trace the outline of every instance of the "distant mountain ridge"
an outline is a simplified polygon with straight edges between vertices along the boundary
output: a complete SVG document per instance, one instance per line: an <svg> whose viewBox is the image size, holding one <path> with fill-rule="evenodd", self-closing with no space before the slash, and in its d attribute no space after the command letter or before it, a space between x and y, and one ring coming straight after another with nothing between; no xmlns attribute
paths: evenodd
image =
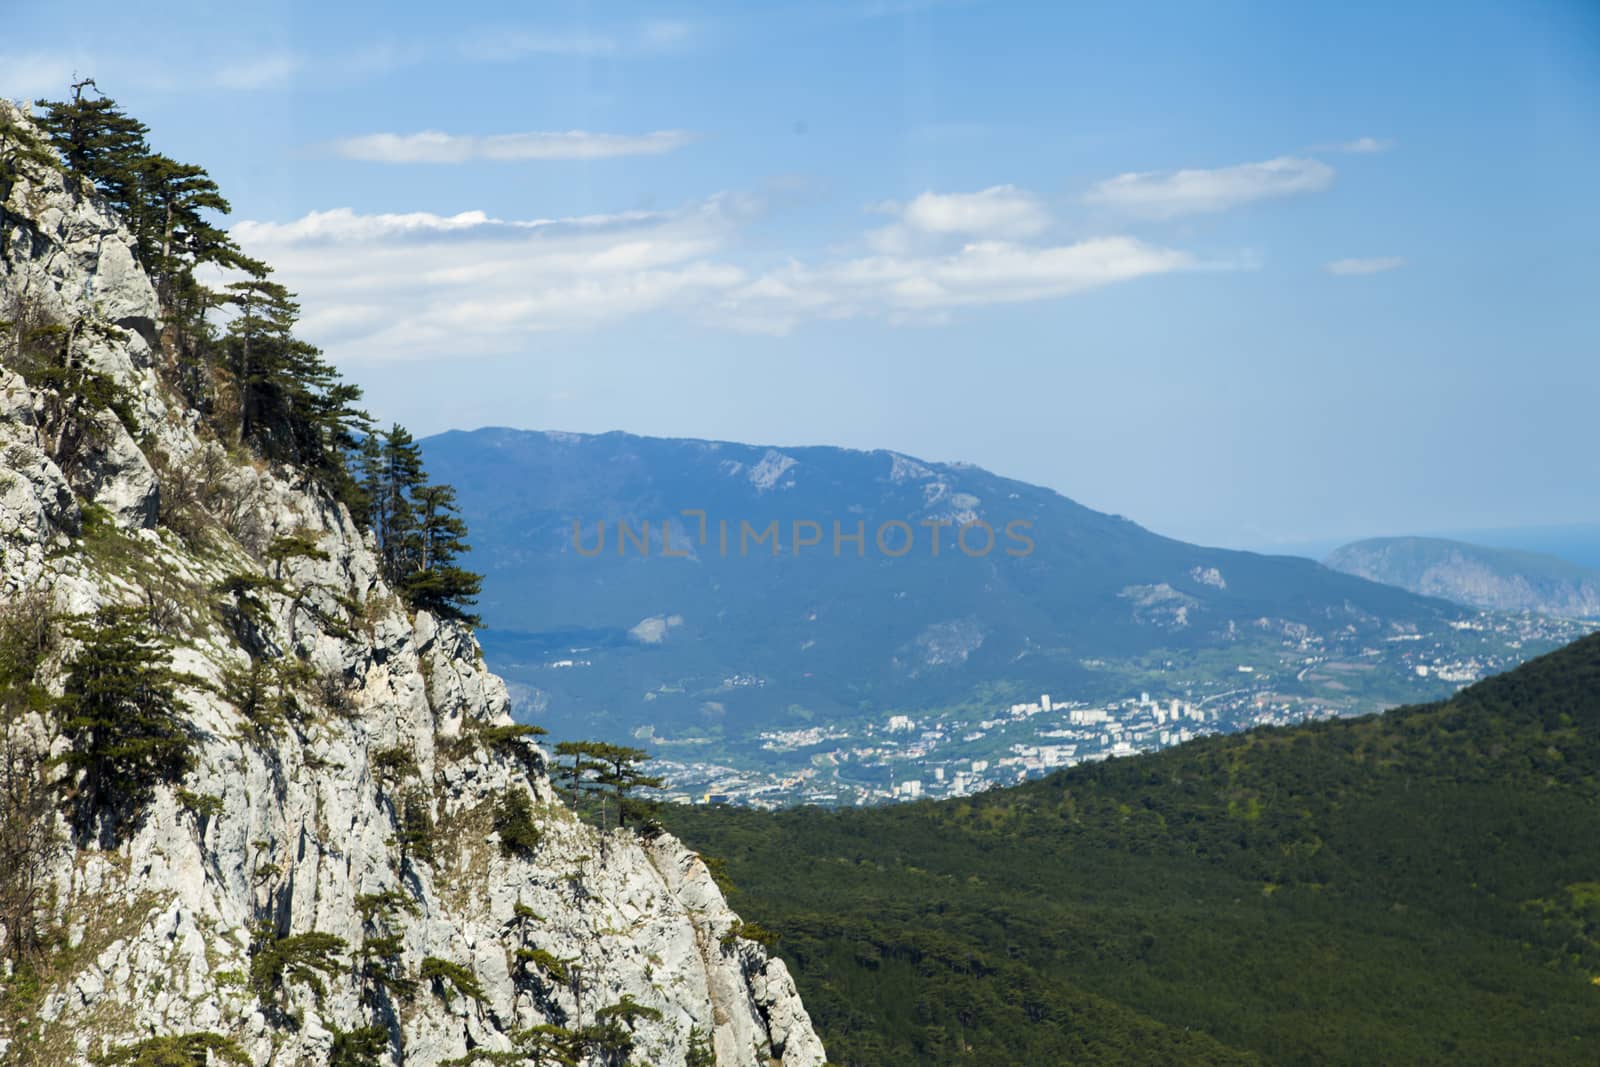
<svg viewBox="0 0 1600 1067"><path fill-rule="evenodd" d="M1451 633L1464 613L1453 605L1329 570L1310 560L1200 547L1157 535L1129 520L1093 511L1055 492L965 465L929 461L891 452L486 428L442 434L422 441L429 471L455 486L472 534L471 567L484 573L485 648L495 668L519 684L527 707L554 730L625 731L750 741L763 730L805 728L901 710L969 704L993 708L1046 692L1103 700L1192 664L1236 678L1234 663L1275 663L1288 693L1322 692L1352 711L1448 694L1452 687L1383 661L1395 638ZM994 540L988 552L962 550L958 526L986 522ZM1354 665L1320 689L1305 663L1343 657ZM973 526L965 547L982 549L989 535ZM776 540L740 540L775 525ZM637 534L647 523L650 553L641 552Z"/></svg>
<svg viewBox="0 0 1600 1067"><path fill-rule="evenodd" d="M1572 618L1600 618L1600 572L1550 555L1488 547L1439 538L1397 537L1362 540L1338 548L1323 561L1328 568L1484 610L1527 611Z"/></svg>

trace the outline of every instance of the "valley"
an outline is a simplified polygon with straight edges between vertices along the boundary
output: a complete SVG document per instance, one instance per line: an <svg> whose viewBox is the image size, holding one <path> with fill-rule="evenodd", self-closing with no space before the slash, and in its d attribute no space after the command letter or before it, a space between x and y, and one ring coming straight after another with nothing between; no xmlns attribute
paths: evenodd
<svg viewBox="0 0 1600 1067"><path fill-rule="evenodd" d="M745 917L770 932L791 964L833 1061L851 1067L1086 1062L1100 1064L1594 1063L1600 986L1600 793L1600 636L1590 636L1439 702L1368 716L1203 738L1156 753L1060 770L1042 779L969 797L840 811L808 807L764 813L727 806L664 807L671 830L712 858Z"/></svg>
<svg viewBox="0 0 1600 1067"><path fill-rule="evenodd" d="M732 744L709 736L664 737L648 722L632 730L633 742L657 754L652 768L664 778L664 798L677 803L730 803L765 808L802 804L845 806L930 797L957 797L1033 778L1062 767L1167 748L1203 735L1334 718L1368 711L1387 694L1449 693L1462 685L1516 665L1526 650L1545 652L1588 631L1584 625L1557 619L1484 613L1445 636L1397 640L1334 657L1297 646L1260 647L1254 664L1165 659L1158 663L1105 664L1101 669L1122 684L1144 688L1095 702L1042 694L1016 703L898 711L879 719L766 731ZM488 633L484 642L497 672L528 677L525 667L496 661Z"/></svg>
<svg viewBox="0 0 1600 1067"><path fill-rule="evenodd" d="M424 439L428 465L455 485L472 537L471 566L485 574L482 641L489 664L508 680L519 719L548 728L557 739L603 739L650 749L667 796L686 803L713 798L759 806L847 805L975 792L1081 762L1173 745L1192 735L1360 714L1438 697L1587 633L1591 626L1557 617L1478 610L1334 572L1307 560L1184 545L1046 490L963 464L942 464L890 452L489 429ZM1197 710L1172 723L1154 715L1174 701ZM1071 723L1072 711L1104 709L1105 722Z"/></svg>

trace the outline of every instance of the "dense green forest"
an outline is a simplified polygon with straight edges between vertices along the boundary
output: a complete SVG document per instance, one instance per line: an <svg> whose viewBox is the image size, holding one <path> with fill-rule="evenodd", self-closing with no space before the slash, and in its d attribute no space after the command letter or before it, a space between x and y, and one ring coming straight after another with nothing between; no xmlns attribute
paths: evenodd
<svg viewBox="0 0 1600 1067"><path fill-rule="evenodd" d="M720 808L666 808L669 827L725 867L740 914L776 934L833 1061L846 1065L1081 1063L1600 1063L1600 634L1467 689L1449 701L1362 718L1204 739L1157 754L1078 767L1039 781L955 801L847 811L800 809L775 814Z"/></svg>

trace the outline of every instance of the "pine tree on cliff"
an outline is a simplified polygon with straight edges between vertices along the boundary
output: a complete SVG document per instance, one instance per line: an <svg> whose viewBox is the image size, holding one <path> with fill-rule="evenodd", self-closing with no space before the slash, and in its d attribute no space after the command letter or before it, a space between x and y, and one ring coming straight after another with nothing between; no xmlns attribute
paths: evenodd
<svg viewBox="0 0 1600 1067"><path fill-rule="evenodd" d="M101 94L91 78L75 83L71 101L38 101L44 112L38 119L71 174L88 179L124 217L135 238L135 254L155 283L163 306L167 305L176 287L196 267L206 263L241 268L260 266L245 257L225 231L210 222L206 213L228 214L230 206L204 168L149 151L146 126L124 113L111 98Z"/></svg>
<svg viewBox="0 0 1600 1067"><path fill-rule="evenodd" d="M245 255L216 219L230 212L230 205L204 169L149 150L144 125L119 110L114 100L101 94L92 78L75 83L70 101L39 101L43 112L37 119L60 158L52 160L80 179L86 179L117 209L134 236L134 253L155 286L175 374L173 382L191 406L211 415L211 368L218 358L215 334L204 321L208 311L228 301L199 282L194 274L203 264L241 269L258 278L266 275L267 266Z"/></svg>
<svg viewBox="0 0 1600 1067"><path fill-rule="evenodd" d="M139 161L149 154L145 139L147 127L121 110L112 99L101 94L93 79L84 79L72 84L72 98L68 101L37 101L43 112L36 121L60 153L70 173L87 180L125 216L130 216L137 201ZM85 94L86 88L94 91L92 95Z"/></svg>
<svg viewBox="0 0 1600 1067"><path fill-rule="evenodd" d="M358 446L357 432L365 427L368 417L355 406L362 394L358 387L343 381L317 348L292 335L300 308L287 288L268 279L265 267L246 281L229 284L225 299L238 310L224 338L223 364L232 383L234 397L233 438L237 444L249 444L263 457L296 465L342 500L353 501L356 487L345 457Z"/></svg>
<svg viewBox="0 0 1600 1067"><path fill-rule="evenodd" d="M482 580L455 563L466 550L465 529L449 487L427 484L416 441L398 424L385 435L366 434L369 418L358 406L362 390L342 379L318 348L293 335L300 310L293 293L270 277L270 267L246 256L210 217L227 213L231 207L204 169L148 151L145 126L125 114L88 79L75 84L70 102L39 102L46 112L40 121L70 172L89 180L123 213L134 235L137 256L154 281L174 342L177 385L207 414L221 436L268 459L292 465L331 492L376 532L387 577L414 607L473 624L479 621L469 611ZM194 270L204 264L239 268L249 275L217 295L195 281ZM220 338L205 322L206 312L222 304L236 311Z"/></svg>
<svg viewBox="0 0 1600 1067"><path fill-rule="evenodd" d="M236 444L259 443L266 438L282 403L277 373L298 309L286 287L266 279L265 272L246 281L228 284L225 301L237 308L237 315L229 324L225 340L225 366L232 380L236 406L233 438Z"/></svg>
<svg viewBox="0 0 1600 1067"><path fill-rule="evenodd" d="M590 782L587 775L604 767L597 759L596 752L601 743L584 741L561 741L556 744L557 768L567 778L569 803L575 810L579 809L586 789ZM563 765L559 760L570 756L571 763Z"/></svg>
<svg viewBox="0 0 1600 1067"><path fill-rule="evenodd" d="M262 265L245 256L227 233L208 219L207 212L225 216L232 209L214 181L200 166L182 163L160 153L143 155L130 163L136 183L136 200L130 210L130 226L136 238L136 255L154 281L162 307L169 308L181 286L192 281L192 271L205 263L260 272Z"/></svg>
<svg viewBox="0 0 1600 1067"><path fill-rule="evenodd" d="M591 745L589 752L600 764L596 783L603 788L609 787L613 792L617 803L618 825L625 826L630 815L642 821L654 813L654 805L634 798L631 794L637 788L658 788L664 783L662 778L645 774L641 766L652 757L642 749L605 743Z"/></svg>
<svg viewBox="0 0 1600 1067"><path fill-rule="evenodd" d="M403 426L395 422L387 433L372 435L369 449L366 491L369 502L371 527L377 538L386 575L392 581L411 570L415 548L415 514L411 501L411 492L424 481L420 446Z"/></svg>
<svg viewBox="0 0 1600 1067"><path fill-rule="evenodd" d="M378 541L386 577L412 607L477 626L480 620L468 610L481 588L482 577L459 566L456 560L468 550L466 523L460 518L453 488L427 482L420 446L405 428L395 423L387 433L370 435L362 450L363 479L362 487L367 520Z"/></svg>
<svg viewBox="0 0 1600 1067"><path fill-rule="evenodd" d="M430 484L417 487L412 493L416 522L414 537L418 556L415 569L401 580L402 588L408 600L415 608L427 610L439 617L455 619L476 627L482 620L467 611L481 590L482 577L456 565L457 558L469 549L465 541L467 528L456 507L454 490L451 486Z"/></svg>
<svg viewBox="0 0 1600 1067"><path fill-rule="evenodd" d="M68 635L83 644L71 665L57 709L59 727L70 747L58 760L75 773L71 798L75 823L80 833L89 834L105 812L114 817L102 827L114 830L117 822L141 808L156 783L177 780L191 767L193 741L181 717L184 708L175 691L180 678L171 668L166 644L151 636L147 617L137 609L106 608L68 628Z"/></svg>
<svg viewBox="0 0 1600 1067"><path fill-rule="evenodd" d="M336 369L324 358L320 348L292 337L285 349L279 371L287 396L286 421L289 459L347 504L357 497L357 488L346 458L358 446L359 434L368 431L371 418L357 406L363 394L359 387L341 379Z"/></svg>
<svg viewBox="0 0 1600 1067"><path fill-rule="evenodd" d="M633 790L658 788L664 783L662 778L646 774L641 767L652 758L645 750L599 741L563 741L556 744L557 774L566 777L569 801L574 810L582 810L585 795L598 794L603 801L614 798L619 826L625 826L630 816L644 822L654 813L655 804L632 797ZM608 824L609 805L603 803L598 818L601 825ZM570 758L571 763L561 764L562 758Z"/></svg>

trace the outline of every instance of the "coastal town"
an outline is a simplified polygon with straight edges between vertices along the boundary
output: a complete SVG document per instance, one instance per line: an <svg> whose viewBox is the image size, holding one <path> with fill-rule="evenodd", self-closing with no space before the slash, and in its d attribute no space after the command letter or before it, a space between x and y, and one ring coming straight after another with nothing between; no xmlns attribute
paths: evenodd
<svg viewBox="0 0 1600 1067"><path fill-rule="evenodd" d="M1312 641L1301 647L1288 645L1263 663L1235 663L1230 676L1182 677L1113 700L1089 702L1047 693L994 708L977 717L948 711L894 712L856 726L825 725L760 733L760 759L694 759L695 738L658 744L653 769L665 779L660 798L678 804L722 803L767 808L806 804L849 806L969 795L1080 764L1163 749L1207 734L1286 725L1382 710L1370 702L1339 698L1359 678L1385 669L1402 672L1442 695L1512 665L1491 654L1453 655L1421 634L1397 634L1356 654L1327 655ZM1457 631L1477 631L1533 645L1571 640L1592 625L1539 616L1484 613L1452 624Z"/></svg>
<svg viewBox="0 0 1600 1067"><path fill-rule="evenodd" d="M1080 702L1054 701L1049 694L996 711L995 716L967 726L897 713L852 735L836 729L815 728L762 733L763 749L777 753L809 754L809 765L786 774L768 774L705 763L680 763L669 758L655 760L655 769L666 777L665 800L678 803L731 803L767 808L801 803L851 805L967 795L1078 764L1167 747L1207 734L1239 728L1238 707L1232 702L1199 703L1141 693L1130 699L1092 707ZM1256 706L1246 725L1283 724L1332 715L1332 711L1279 704Z"/></svg>

